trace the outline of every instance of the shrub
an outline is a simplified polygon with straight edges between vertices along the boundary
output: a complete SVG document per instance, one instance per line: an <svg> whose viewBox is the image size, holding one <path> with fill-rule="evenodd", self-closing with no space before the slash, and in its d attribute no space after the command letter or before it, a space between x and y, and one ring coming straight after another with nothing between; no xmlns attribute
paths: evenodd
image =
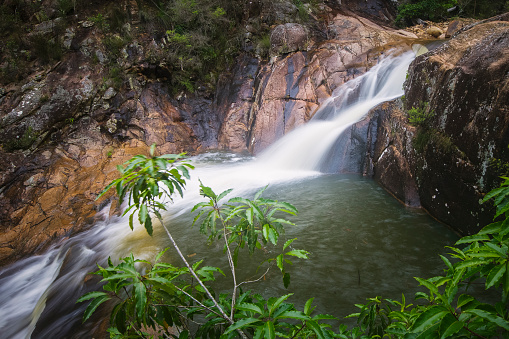
<svg viewBox="0 0 509 339"><path fill-rule="evenodd" d="M486 226L476 234L464 237L457 241L455 246L447 247L451 250L449 257L441 256L445 266L443 275L426 279L415 278L428 292L416 292L415 298L420 304L407 304L403 295L401 301L380 298L370 298L367 304L358 306L361 311L350 316L357 317L360 328L363 332L374 333L371 329L376 328L376 334L381 337L400 338L507 338L509 331L509 179L505 177L501 187L493 190L484 197L483 204L493 199L496 207L494 222ZM495 290L499 297L496 301L489 303L479 301L477 297L468 294L469 287L476 283L483 284L487 290Z"/></svg>
<svg viewBox="0 0 509 339"><path fill-rule="evenodd" d="M63 55L63 50L61 45L54 39L49 39L43 35L35 35L30 38L30 46L33 56L44 64L47 64L53 61L60 61Z"/></svg>
<svg viewBox="0 0 509 339"><path fill-rule="evenodd" d="M430 120L434 115L434 111L429 111L428 108L428 103L423 101L419 107L413 107L408 111L408 115L409 123L414 126L427 127L428 124Z"/></svg>
<svg viewBox="0 0 509 339"><path fill-rule="evenodd" d="M496 207L495 222L488 225L475 235L463 237L450 247L450 258L440 256L444 263L444 275L427 279L415 278L426 291L415 293L416 304L407 303L405 296L400 301L379 297L369 298L367 303L356 305L360 311L349 316L357 319L358 327L349 330L342 324L336 334L324 320L336 319L328 315L313 315L312 299L308 300L301 311L287 301L291 293L267 299L260 295L240 290L240 286L245 283L236 281L237 258L244 247L251 253L264 246L277 244L284 224L291 225L281 214L296 214L296 209L290 204L262 198L263 189L256 194L253 200L237 197L231 199L225 204L220 203L232 190L227 190L218 195L200 182L200 193L207 200L198 204L192 209L199 212L192 224L200 224L200 232L209 236L209 241L222 240L233 280L232 293L215 296L209 285L217 275L225 275L221 269L204 265L203 260L192 264L187 261L162 219L160 211L167 207L159 201L164 197L171 200L174 194L182 194L191 164L180 161L183 154L154 156L155 146L151 147L150 157L138 155L119 167L122 176L108 185L101 195L114 186L120 198L119 204L128 197L128 206L124 213L129 215L129 223L132 229L135 212L149 234L153 232L151 214L158 218L185 266L180 267L160 261L166 250L157 255L154 263L134 258L132 254L115 266L111 260L94 274L103 276L103 291L90 292L81 297L78 302L92 300L85 311L84 321L103 303L113 299L118 301L112 309L110 334L116 338L146 337L145 329L157 330L159 338L208 338L277 338L437 338L506 338L509 328L509 178L505 178L500 188L491 191L483 199L484 204L493 198ZM291 249L292 239L285 243L280 254L267 261L275 263L282 273L284 286L288 286L290 278L284 267L292 257L307 258L307 251ZM500 299L490 304L482 302L467 293L470 285L477 281L500 294ZM168 332L172 326L178 335ZM197 317L203 321L195 322Z"/></svg>

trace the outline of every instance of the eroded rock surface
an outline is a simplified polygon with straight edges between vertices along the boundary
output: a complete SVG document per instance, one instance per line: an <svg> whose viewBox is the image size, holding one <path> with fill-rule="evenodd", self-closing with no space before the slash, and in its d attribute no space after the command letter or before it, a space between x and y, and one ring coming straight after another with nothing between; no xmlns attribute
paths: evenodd
<svg viewBox="0 0 509 339"><path fill-rule="evenodd" d="M489 205L478 205L485 193L497 186L499 182L498 176L507 174L504 166L509 160L509 76L509 29L508 14L463 29L451 40L435 50L417 57L410 67L408 79L405 85L405 111L418 107L431 115L422 127L416 128L409 125L401 104L393 103L375 110L377 125L376 143L369 156L377 180L399 199L411 205L420 200L420 205L438 219L452 226L463 234L470 234L478 231L480 227L490 222L493 212Z"/></svg>
<svg viewBox="0 0 509 339"><path fill-rule="evenodd" d="M200 149L217 147L218 118L211 110L211 100L204 97L181 97L179 101L173 99L164 80L142 73L148 68L157 69L158 65L146 64L145 50L138 42L132 42L118 62L141 71L128 76L120 89L103 86L104 65L91 63L86 53L99 53L103 47L88 28L80 26L73 44L77 47L52 69L45 69L33 75L23 86L9 88L2 95L0 103L0 139L3 146L0 151L0 265L44 249L55 242L85 229L93 223L99 210L109 203L109 199L94 201L105 185L119 175L115 168L136 154L148 154L148 147L155 142L159 153L195 152Z"/></svg>
<svg viewBox="0 0 509 339"><path fill-rule="evenodd" d="M294 53L280 55L272 59L271 63L261 64L255 59L244 59L236 68L230 82L225 81L219 92L217 105L224 119L219 135L219 147L226 149L231 149L239 152L246 151L256 154L290 131L308 121L314 114L321 103L329 97L335 89L344 83L364 73L377 62L380 55L396 47L402 50L410 48L411 39L416 37L409 33L382 27L367 19L351 15L330 12L326 33L329 40L317 43L311 41L307 51L298 51Z"/></svg>

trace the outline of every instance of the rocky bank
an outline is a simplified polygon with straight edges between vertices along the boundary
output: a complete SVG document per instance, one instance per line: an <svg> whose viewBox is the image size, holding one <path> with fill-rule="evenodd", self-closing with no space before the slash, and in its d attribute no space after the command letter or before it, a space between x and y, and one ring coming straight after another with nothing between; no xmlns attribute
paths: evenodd
<svg viewBox="0 0 509 339"><path fill-rule="evenodd" d="M246 26L245 52L240 55L235 67L221 77L213 94L208 88L197 88L194 93L184 92L173 95L167 83L169 73L165 37L138 36L111 54L112 41L106 43L97 23L75 19L60 37L67 50L59 62L45 66L36 64L26 80L5 85L0 92L0 224L0 265L40 251L91 226L102 208L110 206L110 213L116 213L116 200L110 196L96 202L97 196L105 185L118 175L115 167L136 154L148 154L148 147L155 142L159 153L195 153L210 149L228 149L237 152L258 152L285 133L309 120L321 102L343 83L361 74L378 61L379 55L395 47L409 49L413 34L380 25L390 21L391 13L387 10L377 10L385 1L374 0L375 9L360 7L357 12L376 20L372 21L355 14L354 7L335 2L321 4L319 17L310 12L311 18L307 24L292 22L298 8L289 2L278 2L277 23L271 30L270 61L257 55L249 41L250 25ZM56 18L34 27L34 31L49 38L60 19ZM121 83L114 82L117 72L122 72ZM265 15L263 8L258 10L260 18Z"/></svg>
<svg viewBox="0 0 509 339"><path fill-rule="evenodd" d="M486 193L500 184L499 176L508 174L509 146L509 14L500 16L465 27L454 34L452 38L436 49L417 57L409 68L404 97L381 105L373 110L368 118L353 126L351 134L360 134L366 156L357 158L359 171L374 178L399 200L410 206L424 208L435 218L449 225L462 234L473 234L492 220L493 209L489 203L480 206L480 201ZM421 124L409 124L409 114L412 110L427 116Z"/></svg>

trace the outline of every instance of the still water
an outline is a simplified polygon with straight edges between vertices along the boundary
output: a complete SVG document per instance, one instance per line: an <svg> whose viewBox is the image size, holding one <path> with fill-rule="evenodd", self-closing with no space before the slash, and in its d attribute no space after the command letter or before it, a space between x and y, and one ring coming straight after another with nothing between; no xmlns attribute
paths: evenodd
<svg viewBox="0 0 509 339"><path fill-rule="evenodd" d="M293 204L300 211L297 216L289 218L296 226L287 226L281 244L287 239L298 238L291 246L311 252L309 260L296 259L289 270L293 280L288 290L283 287L281 275L277 268L273 268L264 280L245 287L269 296L296 293L290 300L303 305L307 299L314 297L320 311L342 317L356 311L354 303L363 303L367 297L382 296L388 298L399 298L403 292L410 297L418 290L417 283L413 277L428 277L440 274L444 264L438 255L446 253L444 246L451 245L458 239L457 235L421 210L403 206L372 180L355 174L322 174L309 172L289 180L271 183L262 196ZM181 214L168 218L168 225L172 228L174 237L181 239L183 252L194 260L205 259L205 264L214 265L220 262L226 270L226 261L222 252L222 243L206 245L206 236L199 234L198 227L189 228L194 215ZM280 248L250 257L247 252L240 260L239 276L250 281L260 276L265 270L255 271L262 260L278 255ZM233 192L227 198L238 196L250 197L258 190L250 185ZM163 241L156 247L163 248L170 245L162 231L155 236ZM221 288L228 288L229 277L219 279ZM168 260L180 265L175 253L169 252ZM203 177L203 171L198 164L197 175ZM230 175L228 181L234 185L237 179ZM226 183L216 193L231 186ZM232 155L232 159L239 159Z"/></svg>

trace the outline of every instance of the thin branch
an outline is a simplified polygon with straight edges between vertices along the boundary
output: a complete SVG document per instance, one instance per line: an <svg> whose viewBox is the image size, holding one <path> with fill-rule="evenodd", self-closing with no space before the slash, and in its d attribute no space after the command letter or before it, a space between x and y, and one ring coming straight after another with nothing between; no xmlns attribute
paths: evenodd
<svg viewBox="0 0 509 339"><path fill-rule="evenodd" d="M221 314L220 315L223 319L227 320L232 326L234 323L233 319L228 316L220 306L207 287L203 283L192 268L184 256L171 234L164 224L161 219L158 218L162 226L166 232L169 238L180 257L193 276L195 277L199 284L204 290L209 298L214 304ZM248 339L245 333L239 329L236 330L243 339ZM213 313L217 314L216 312Z"/></svg>
<svg viewBox="0 0 509 339"><path fill-rule="evenodd" d="M239 287L244 284L252 283L260 281L261 279L265 277L271 268L271 266L269 266L263 275L259 277L260 278L254 280L241 282L238 286Z"/></svg>

